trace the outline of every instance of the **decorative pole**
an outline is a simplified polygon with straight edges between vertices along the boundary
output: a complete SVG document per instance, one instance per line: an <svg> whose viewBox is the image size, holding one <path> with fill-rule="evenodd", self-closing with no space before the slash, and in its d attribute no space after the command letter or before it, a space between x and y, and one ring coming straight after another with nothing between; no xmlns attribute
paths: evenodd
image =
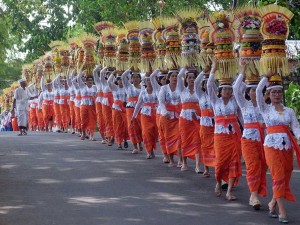
<svg viewBox="0 0 300 225"><path fill-rule="evenodd" d="M165 4L164 0L158 0L157 3L160 9L160 16L162 16L162 12L165 5Z"/></svg>

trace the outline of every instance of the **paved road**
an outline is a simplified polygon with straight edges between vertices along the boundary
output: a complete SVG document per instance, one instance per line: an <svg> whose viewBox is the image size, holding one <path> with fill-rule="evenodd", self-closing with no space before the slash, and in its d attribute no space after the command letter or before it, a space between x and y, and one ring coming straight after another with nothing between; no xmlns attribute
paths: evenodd
<svg viewBox="0 0 300 225"><path fill-rule="evenodd" d="M70 134L44 133L31 133L27 136L17 137L15 133L9 132L0 132L0 225L133 225L138 224L169 225L231 225L278 224L277 220L268 217L268 212L266 207L256 213L248 204L248 190L244 176L235 191L235 195L239 198L235 203L226 201L224 195L220 198L214 197L214 177L208 179L196 174L192 171L181 172L176 168L169 168L163 163L161 153L157 158L150 160L145 160L145 154L132 155L129 150L122 151L100 144L100 142L82 141ZM295 203L287 203L291 224L300 224L299 202ZM298 200L300 199L300 170L295 170L292 181L293 190ZM262 200L265 206L270 196ZM267 181L270 185L270 176Z"/></svg>

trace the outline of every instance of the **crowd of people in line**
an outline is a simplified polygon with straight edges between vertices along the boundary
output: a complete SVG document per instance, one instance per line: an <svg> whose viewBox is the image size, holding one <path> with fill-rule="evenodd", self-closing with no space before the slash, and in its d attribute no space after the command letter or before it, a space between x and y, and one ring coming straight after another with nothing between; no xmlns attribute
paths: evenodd
<svg viewBox="0 0 300 225"><path fill-rule="evenodd" d="M51 132L53 131L76 134L83 140L95 141L94 132L98 131L101 137L101 143L112 147L116 141L117 149L128 148L129 139L133 146L132 154L138 154L145 147L147 160L155 158L157 139L164 157L162 161L170 167L177 167L184 171L188 170L187 158L195 160L195 173L202 172L204 177L210 177L211 170L214 166L216 183L215 194L219 198L222 194L221 182L226 182L228 186L225 197L229 202L237 199L231 189L236 186L242 174L241 157L245 160L246 177L250 192L249 205L258 210L261 206L260 198L267 195L266 173L269 168L272 178L272 198L268 205L270 217L279 218L279 222L288 223L287 214L284 205L284 200L295 202L295 198L290 188L290 184L295 152L300 163L299 147L300 127L294 111L282 104L283 94L283 87L277 74L269 72L258 83L245 81L246 63L240 63L240 73L234 83L217 85L213 76L218 69L215 61L211 67L206 67L199 73L182 68L178 70L169 70L167 74L163 74L157 69L149 76L145 76L143 81L140 73L128 70L121 74L106 67L96 66L92 76L85 76L84 72L68 71L66 76L58 75L52 80L42 77L40 88L33 84L27 86L25 78L19 80L20 87L15 90L14 100L11 112L5 110L1 115L1 124L4 130L20 130L19 136L27 135L27 130ZM201 171L200 163L204 163L204 171Z"/></svg>

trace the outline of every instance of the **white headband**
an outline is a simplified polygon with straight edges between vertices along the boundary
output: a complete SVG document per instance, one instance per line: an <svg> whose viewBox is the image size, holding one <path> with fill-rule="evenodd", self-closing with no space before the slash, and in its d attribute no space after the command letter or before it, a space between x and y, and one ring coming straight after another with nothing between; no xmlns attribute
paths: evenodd
<svg viewBox="0 0 300 225"><path fill-rule="evenodd" d="M255 87L255 88L259 85L255 84L250 84L245 86L248 88L252 88Z"/></svg>
<svg viewBox="0 0 300 225"><path fill-rule="evenodd" d="M23 79L18 80L18 83L26 82L27 81L26 78L21 78Z"/></svg>
<svg viewBox="0 0 300 225"><path fill-rule="evenodd" d="M283 86L281 85L276 85L268 87L267 88L266 90L270 90L276 88L282 88L283 90Z"/></svg>
<svg viewBox="0 0 300 225"><path fill-rule="evenodd" d="M224 88L222 87L228 88L232 88L232 85L226 84L222 85L220 85L219 88Z"/></svg>
<svg viewBox="0 0 300 225"><path fill-rule="evenodd" d="M178 70L169 70L168 73L178 73Z"/></svg>

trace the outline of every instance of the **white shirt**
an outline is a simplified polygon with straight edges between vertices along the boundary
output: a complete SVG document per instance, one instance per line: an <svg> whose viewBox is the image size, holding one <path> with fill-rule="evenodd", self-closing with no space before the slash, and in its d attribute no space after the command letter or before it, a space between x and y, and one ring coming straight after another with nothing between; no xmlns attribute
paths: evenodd
<svg viewBox="0 0 300 225"><path fill-rule="evenodd" d="M201 72L198 76L195 81L195 86L196 94L198 98L201 111L202 110L213 110L210 99L209 95L204 91L203 91L201 86L204 76L204 72ZM200 121L200 125L205 126L210 126L210 127L214 126L213 122L213 118L215 117L201 116Z"/></svg>
<svg viewBox="0 0 300 225"><path fill-rule="evenodd" d="M215 117L216 116L224 116L234 114L238 117L239 121L243 124L243 119L234 96L231 97L227 104L228 105L225 105L222 98L218 98L216 92L216 85L214 81L214 75L215 74L211 73L210 74L207 85L208 92L214 112ZM215 133L219 134L221 133L230 134L229 125L233 128L231 129L234 134L236 132L233 124L228 124L228 126L224 127L223 125L217 125L216 123L215 128Z"/></svg>
<svg viewBox="0 0 300 225"><path fill-rule="evenodd" d="M29 97L33 97L29 90L26 87L25 90L21 87L19 87L15 90L14 97L16 100L16 109L19 110L28 110L28 100L31 98Z"/></svg>
<svg viewBox="0 0 300 225"><path fill-rule="evenodd" d="M176 88L180 94L181 102L182 104L187 102L196 103L198 104L198 100L195 89L195 82L194 85L194 91L195 92L191 93L189 88L184 86L184 82L183 78L184 74L179 73L178 75L177 82L177 86ZM184 109L182 108L180 115L181 118L192 121L193 119L193 115L194 115L198 118L196 119L200 119L200 116L195 109ZM199 109L200 111L200 106Z"/></svg>
<svg viewBox="0 0 300 225"><path fill-rule="evenodd" d="M150 106L146 106L142 104L145 103L151 103L158 104L158 100L156 95L153 91L152 94L148 94L147 90L145 89L143 90L142 90L139 96L138 101L135 108L133 115L133 118L136 118L141 108L141 114L147 115L148 116L152 116L152 109L154 109ZM156 108L155 109L156 111Z"/></svg>
<svg viewBox="0 0 300 225"><path fill-rule="evenodd" d="M159 104L160 108L160 112L162 116L166 116L168 114L170 117L170 119L179 118L179 114L176 112L172 112L167 110L165 104L176 105L180 105L181 101L180 96L180 94L176 88L175 91L172 91L169 84L168 85L162 86L158 96Z"/></svg>
<svg viewBox="0 0 300 225"><path fill-rule="evenodd" d="M283 106L283 111L281 115L279 113L272 104L265 103L264 98L262 91L267 83L268 79L264 77L261 80L256 90L257 103L265 122L267 127L277 125L285 125L290 127L296 137L300 139L300 126L293 109ZM264 143L265 146L272 147L276 149L283 150L287 150L291 148L291 141L286 133L274 133L272 134L267 134Z"/></svg>
<svg viewBox="0 0 300 225"><path fill-rule="evenodd" d="M123 73L121 77L123 85L125 88L126 94L128 99L132 97L138 97L140 94L142 90L142 87L141 89L137 88L132 84L129 82L129 78L126 76L126 72L124 73ZM128 100L126 107L129 107L134 108L137 102L135 101L129 102Z"/></svg>
<svg viewBox="0 0 300 225"><path fill-rule="evenodd" d="M252 102L245 99L245 90L246 86L243 82L243 78L244 78L243 74L240 74L235 82L233 86L233 93L238 104L241 110L243 118L245 124L250 123L257 122L262 124L264 121L258 107L254 107L253 103ZM261 141L260 133L258 129L252 128L245 128L243 131L243 138L252 140Z"/></svg>
<svg viewBox="0 0 300 225"><path fill-rule="evenodd" d="M117 100L124 102L126 102L126 94L125 89L124 87L120 88L118 85L114 84L114 76L115 75L111 74L108 80L108 84L111 90L112 90L113 96L114 101ZM122 110L117 104L113 103L112 108L113 109L120 111L122 111Z"/></svg>
<svg viewBox="0 0 300 225"><path fill-rule="evenodd" d="M80 74L78 76L78 82L80 90L81 96L81 104L79 105L93 105L95 104L94 99L96 98L97 90L95 85L93 85L90 87L87 86L82 80L82 78Z"/></svg>

